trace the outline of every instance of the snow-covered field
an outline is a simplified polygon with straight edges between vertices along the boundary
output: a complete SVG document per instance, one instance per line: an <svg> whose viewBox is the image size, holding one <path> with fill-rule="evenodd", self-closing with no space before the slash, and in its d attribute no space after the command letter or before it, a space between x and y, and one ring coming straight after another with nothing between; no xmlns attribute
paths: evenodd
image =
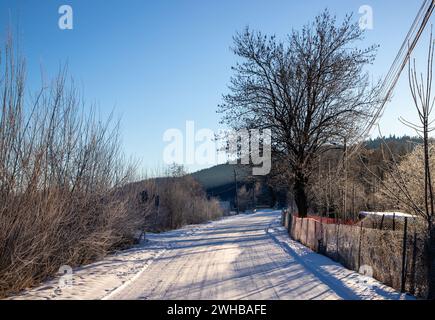
<svg viewBox="0 0 435 320"><path fill-rule="evenodd" d="M108 257L102 261L73 270L72 276L53 279L39 287L28 290L10 299L197 299L386 299L413 299L409 296L401 294L373 279L348 270L326 257L317 254L298 243L289 239L284 228L280 226L280 211L263 211L255 214L234 216L206 224L186 227L182 229L160 234L147 234L147 241L136 247Z"/></svg>

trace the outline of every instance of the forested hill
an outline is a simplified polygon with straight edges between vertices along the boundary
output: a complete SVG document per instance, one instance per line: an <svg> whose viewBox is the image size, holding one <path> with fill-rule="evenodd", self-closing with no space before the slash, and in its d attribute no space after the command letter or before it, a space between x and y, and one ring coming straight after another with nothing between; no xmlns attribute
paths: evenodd
<svg viewBox="0 0 435 320"><path fill-rule="evenodd" d="M366 141L365 144L366 148L371 149L377 149L381 148L381 145L385 144L392 145L396 146L400 148L407 148L411 145L416 145L414 144L422 143L422 139L418 137L413 137L405 135L400 137L396 137L395 135L391 135L388 137L384 137L382 138L380 137Z"/></svg>

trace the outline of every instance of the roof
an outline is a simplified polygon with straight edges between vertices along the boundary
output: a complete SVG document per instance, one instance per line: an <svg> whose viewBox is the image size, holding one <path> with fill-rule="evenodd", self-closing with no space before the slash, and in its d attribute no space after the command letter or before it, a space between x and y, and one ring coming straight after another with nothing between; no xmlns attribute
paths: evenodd
<svg viewBox="0 0 435 320"><path fill-rule="evenodd" d="M409 214L400 212L369 212L363 211L359 213L362 216L366 216L364 217L371 216L378 216L382 217L383 216L387 218L410 218L414 218L417 216Z"/></svg>

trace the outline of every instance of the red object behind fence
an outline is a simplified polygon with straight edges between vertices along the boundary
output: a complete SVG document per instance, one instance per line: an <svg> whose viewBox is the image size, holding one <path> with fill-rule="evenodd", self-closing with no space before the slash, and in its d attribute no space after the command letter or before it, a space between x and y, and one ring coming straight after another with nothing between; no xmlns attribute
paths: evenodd
<svg viewBox="0 0 435 320"><path fill-rule="evenodd" d="M308 219L312 219L319 222L327 224L335 224L354 225L355 223L356 222L352 220L348 220L333 218L320 217L318 216L308 215Z"/></svg>

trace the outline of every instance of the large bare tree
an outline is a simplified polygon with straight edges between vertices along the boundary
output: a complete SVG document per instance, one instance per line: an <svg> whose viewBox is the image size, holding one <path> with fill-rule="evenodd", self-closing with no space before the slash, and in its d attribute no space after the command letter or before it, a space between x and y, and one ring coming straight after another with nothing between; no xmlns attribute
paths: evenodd
<svg viewBox="0 0 435 320"><path fill-rule="evenodd" d="M284 42L273 36L264 35L260 32L253 32L247 28L244 32L235 34L233 52L242 60L232 68L234 72L229 88L231 92L223 97L224 103L219 106L219 112L223 114L222 121L235 129L272 129L272 148L275 160L285 161L293 175L292 184L295 201L301 216L306 216L308 209L306 189L309 182L312 165L321 153L342 143L353 134L359 133L355 129L360 127L371 114L377 98L378 85L371 85L369 77L363 68L374 61L377 46L360 49L354 44L364 38L364 32L353 20L351 15L345 17L343 23L337 23L336 17L325 10L315 21L304 26L301 31L292 31Z"/></svg>

